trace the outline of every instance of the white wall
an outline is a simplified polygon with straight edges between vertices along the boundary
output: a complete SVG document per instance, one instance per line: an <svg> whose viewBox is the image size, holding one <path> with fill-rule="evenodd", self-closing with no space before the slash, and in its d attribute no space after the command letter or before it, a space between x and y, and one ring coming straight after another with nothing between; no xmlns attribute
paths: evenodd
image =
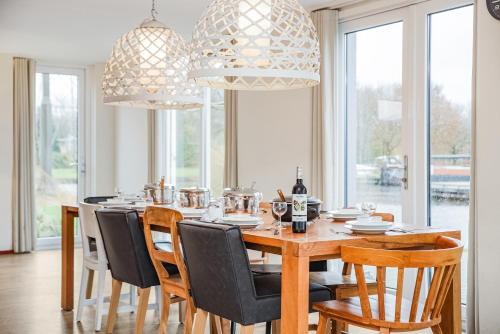
<svg viewBox="0 0 500 334"><path fill-rule="evenodd" d="M298 90L262 92L254 92L242 91L238 93L238 181L240 186L250 186L252 182L256 181L256 188L263 192L265 200L270 200L277 196L276 189L281 188L287 194L291 193L291 189L295 182L296 166L302 166L304 170L304 180L306 188L311 177L311 162L312 94L311 89L302 89Z"/></svg>
<svg viewBox="0 0 500 334"><path fill-rule="evenodd" d="M499 315L500 295L498 287L498 279L500 275L500 264L499 260L500 248L500 221L499 217L500 197L500 152L499 148L500 138L500 109L499 105L500 79L500 21L493 19L487 10L485 1L477 1L477 58L476 97L476 194L477 244L479 279L478 285L479 291L479 316L480 330L481 334L500 333L500 319Z"/></svg>
<svg viewBox="0 0 500 334"><path fill-rule="evenodd" d="M148 135L147 114L146 110L138 109L117 108L115 116L116 121L115 164L115 184L124 191L130 193L135 193L143 189L144 185L148 182Z"/></svg>
<svg viewBox="0 0 500 334"><path fill-rule="evenodd" d="M13 141L13 90L12 55L0 54L0 212L2 213L0 217L0 250L12 250L12 223L11 206L12 202L11 193L12 189Z"/></svg>

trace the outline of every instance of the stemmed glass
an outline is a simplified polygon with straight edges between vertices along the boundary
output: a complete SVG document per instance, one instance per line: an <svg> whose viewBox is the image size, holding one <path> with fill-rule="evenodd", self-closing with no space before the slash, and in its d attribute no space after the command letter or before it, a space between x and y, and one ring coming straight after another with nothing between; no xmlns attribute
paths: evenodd
<svg viewBox="0 0 500 334"><path fill-rule="evenodd" d="M361 205L361 210L365 216L371 216L376 210L376 204L371 202L363 202Z"/></svg>
<svg viewBox="0 0 500 334"><path fill-rule="evenodd" d="M281 218L287 211L288 206L286 202L281 202L277 201L272 203L273 204L272 209L275 214L279 217L278 224L279 229L283 228L282 227L282 222Z"/></svg>

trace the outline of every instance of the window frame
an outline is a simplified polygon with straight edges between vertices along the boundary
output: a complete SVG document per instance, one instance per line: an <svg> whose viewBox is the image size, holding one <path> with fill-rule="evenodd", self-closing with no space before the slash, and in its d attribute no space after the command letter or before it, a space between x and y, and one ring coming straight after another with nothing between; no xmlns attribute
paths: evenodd
<svg viewBox="0 0 500 334"><path fill-rule="evenodd" d="M88 173L93 171L87 169L87 157L91 152L88 150L91 148L90 141L91 136L90 127L90 114L87 109L88 101L87 102L88 94L86 68L77 66L72 67L68 66L53 65L48 63L41 62L36 64L35 74L40 73L67 75L75 75L78 79L78 93L77 138L77 154L78 158L77 189L77 200L80 201L85 196L86 190L91 188L90 183L92 176ZM36 238L35 250L56 249L61 248L61 236ZM81 244L79 229L75 229L75 246L79 247Z"/></svg>

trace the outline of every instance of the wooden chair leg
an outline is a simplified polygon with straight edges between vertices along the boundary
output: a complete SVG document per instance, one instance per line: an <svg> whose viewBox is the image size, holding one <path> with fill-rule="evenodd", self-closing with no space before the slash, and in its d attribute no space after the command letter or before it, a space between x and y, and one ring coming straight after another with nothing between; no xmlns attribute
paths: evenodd
<svg viewBox="0 0 500 334"><path fill-rule="evenodd" d="M151 288L147 288L143 289L138 289L139 291L139 300L137 310L136 321L135 330L135 334L142 334L143 330L146 313L148 307L150 292Z"/></svg>
<svg viewBox="0 0 500 334"><path fill-rule="evenodd" d="M345 332L347 332L348 326L348 324L344 322L340 321L335 321L334 324L334 329L332 332L336 334L341 334Z"/></svg>
<svg viewBox="0 0 500 334"><path fill-rule="evenodd" d="M215 332L218 334L223 334L222 325L222 320L219 316L213 315L211 315L212 319L213 323L214 321Z"/></svg>
<svg viewBox="0 0 500 334"><path fill-rule="evenodd" d="M241 326L240 333L241 334L253 334L254 329L254 325L250 325L248 326Z"/></svg>
<svg viewBox="0 0 500 334"><path fill-rule="evenodd" d="M186 334L191 334L193 331L193 327L194 317L197 310L196 310L192 301L193 300L187 300L185 303L185 312L184 329L183 333Z"/></svg>
<svg viewBox="0 0 500 334"><path fill-rule="evenodd" d="M194 318L193 329L193 334L204 334L205 332L206 325L208 314L207 312L201 309L196 309L196 314Z"/></svg>
<svg viewBox="0 0 500 334"><path fill-rule="evenodd" d="M108 313L108 317L106 327L106 333L112 333L114 328L115 323L116 321L117 311L119 304L120 297L122 286L122 282L117 280L113 279L112 284L112 291L109 309Z"/></svg>
<svg viewBox="0 0 500 334"><path fill-rule="evenodd" d="M318 334L327 334L327 325L328 319L324 314L320 313L319 318L318 326L317 331Z"/></svg>
<svg viewBox="0 0 500 334"><path fill-rule="evenodd" d="M92 295L93 282L94 276L94 270L89 270L87 283L86 292L86 299L91 299Z"/></svg>
<svg viewBox="0 0 500 334"><path fill-rule="evenodd" d="M434 334L443 334L442 330L439 324L438 325L431 327L431 329L433 333Z"/></svg>
<svg viewBox="0 0 500 334"><path fill-rule="evenodd" d="M275 320L273 321L272 322L272 334L280 334L280 333L281 327L280 329L281 324L281 320Z"/></svg>
<svg viewBox="0 0 500 334"><path fill-rule="evenodd" d="M161 304L162 302L160 321L160 328L159 333L162 334L166 334L167 332L167 327L169 315L171 301L170 298L170 294L162 289L161 290Z"/></svg>

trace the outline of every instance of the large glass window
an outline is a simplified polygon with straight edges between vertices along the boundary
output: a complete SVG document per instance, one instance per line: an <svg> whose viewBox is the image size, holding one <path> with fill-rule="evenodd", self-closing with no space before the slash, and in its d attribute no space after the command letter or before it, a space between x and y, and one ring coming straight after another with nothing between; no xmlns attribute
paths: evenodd
<svg viewBox="0 0 500 334"><path fill-rule="evenodd" d="M347 205L351 206L364 202L376 203L378 211L395 213L397 221L401 221L401 180L403 172L402 133L402 61L403 39L403 22L398 22L346 34L346 83L347 153Z"/></svg>
<svg viewBox="0 0 500 334"><path fill-rule="evenodd" d="M188 187L206 187L210 188L212 195L218 197L222 192L224 157L224 91L205 88L204 93L205 106L200 110L166 111L159 111L159 161L158 165L160 173L166 177L168 183L173 183L177 188Z"/></svg>
<svg viewBox="0 0 500 334"><path fill-rule="evenodd" d="M65 71L59 72L55 69L39 68L36 74L36 104L34 133L35 139L35 197L37 232L37 238L61 237L61 203L76 203L78 198L79 161L78 138L78 117L82 84L80 74L69 74Z"/></svg>
<svg viewBox="0 0 500 334"><path fill-rule="evenodd" d="M463 240L467 246L469 215L470 175L471 155L471 107L472 73L473 23L473 5L428 15L428 24L429 41L428 102L429 124L429 148L428 153L429 169L429 224L435 226L450 226L461 230ZM466 303L467 253L466 247L462 260L462 301Z"/></svg>

